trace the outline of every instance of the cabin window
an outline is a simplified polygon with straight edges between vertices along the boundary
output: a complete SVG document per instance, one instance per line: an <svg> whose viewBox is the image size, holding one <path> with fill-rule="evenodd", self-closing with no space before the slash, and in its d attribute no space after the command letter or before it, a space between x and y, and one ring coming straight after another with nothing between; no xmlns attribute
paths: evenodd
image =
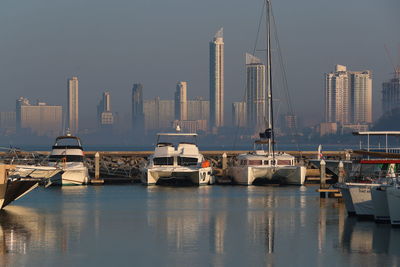
<svg viewBox="0 0 400 267"><path fill-rule="evenodd" d="M248 165L262 165L262 162L264 161L260 160L248 160Z"/></svg>
<svg viewBox="0 0 400 267"><path fill-rule="evenodd" d="M241 160L240 163L240 165L244 166L247 165L247 161L245 160Z"/></svg>
<svg viewBox="0 0 400 267"><path fill-rule="evenodd" d="M291 162L291 160L278 160L277 163L279 165L292 165Z"/></svg>
<svg viewBox="0 0 400 267"><path fill-rule="evenodd" d="M193 166L197 165L198 161L198 159L197 158L187 157L180 157L176 158L178 159L178 165L183 166Z"/></svg>
<svg viewBox="0 0 400 267"><path fill-rule="evenodd" d="M263 163L265 165L269 165L269 161L268 160L264 160Z"/></svg>
<svg viewBox="0 0 400 267"><path fill-rule="evenodd" d="M174 163L174 158L172 157L158 157L153 159L154 165L173 165Z"/></svg>
<svg viewBox="0 0 400 267"><path fill-rule="evenodd" d="M60 162L64 160L64 158L66 162L83 162L83 156L79 155L52 155L49 157L49 161L52 162Z"/></svg>

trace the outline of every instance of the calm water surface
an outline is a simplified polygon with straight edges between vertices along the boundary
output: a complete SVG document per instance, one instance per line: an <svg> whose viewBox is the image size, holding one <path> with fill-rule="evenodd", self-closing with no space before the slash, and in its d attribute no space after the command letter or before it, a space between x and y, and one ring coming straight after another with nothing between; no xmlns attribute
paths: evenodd
<svg viewBox="0 0 400 267"><path fill-rule="evenodd" d="M319 199L314 187L213 186L205 187L146 187L139 185L102 186L72 187L38 189L0 212L0 266L275 266L342 266L346 265L385 266L400 266L400 229L346 217L344 205L333 199Z"/></svg>

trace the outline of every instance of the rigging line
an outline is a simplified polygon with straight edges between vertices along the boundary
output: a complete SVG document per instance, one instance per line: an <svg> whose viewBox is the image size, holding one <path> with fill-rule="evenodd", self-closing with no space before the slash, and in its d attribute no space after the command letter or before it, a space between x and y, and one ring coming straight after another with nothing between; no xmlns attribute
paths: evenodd
<svg viewBox="0 0 400 267"><path fill-rule="evenodd" d="M280 44L278 36L276 23L272 8L271 6L271 14L275 36L275 39L277 47L280 65L281 66L284 91L286 96L286 102L287 102L290 114L294 116L294 110L290 96L286 72L286 69L283 62L283 58ZM290 130L292 134L295 138L297 150L301 153L299 145L297 132L298 132L297 124L297 120L295 120L294 127L295 134L291 128Z"/></svg>
<svg viewBox="0 0 400 267"><path fill-rule="evenodd" d="M260 33L261 26L263 19L264 11L265 7L264 0L263 2L261 12L258 24L258 28L257 30L256 37L252 54L255 55L258 41ZM246 103L246 113L245 122L248 123L247 118L248 120L247 111L246 90L247 84L246 86L246 82L245 81L244 92L243 96L241 101ZM238 136L241 127L237 127L236 130L234 138L233 146L233 150L235 150ZM245 128L248 126L246 124Z"/></svg>

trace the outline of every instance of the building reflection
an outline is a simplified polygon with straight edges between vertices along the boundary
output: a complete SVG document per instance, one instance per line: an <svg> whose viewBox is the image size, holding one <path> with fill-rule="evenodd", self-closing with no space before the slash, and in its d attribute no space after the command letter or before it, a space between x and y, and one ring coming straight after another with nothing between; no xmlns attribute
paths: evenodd
<svg viewBox="0 0 400 267"><path fill-rule="evenodd" d="M84 203L65 202L61 199L73 197L74 193L79 193L74 189L63 189L57 188L56 190L52 189L56 194L60 194L60 189L62 197L53 201L49 210L43 209L39 210L12 205L0 211L0 266L14 265L15 261L19 262L23 259L14 255L25 255L32 251L39 249L43 249L49 253L56 251L66 253L79 242L82 231L85 231L86 221Z"/></svg>

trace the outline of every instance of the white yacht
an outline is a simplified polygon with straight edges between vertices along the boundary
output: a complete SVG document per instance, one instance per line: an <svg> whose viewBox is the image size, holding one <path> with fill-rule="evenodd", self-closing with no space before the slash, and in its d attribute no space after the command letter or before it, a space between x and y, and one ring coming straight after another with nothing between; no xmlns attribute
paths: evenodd
<svg viewBox="0 0 400 267"><path fill-rule="evenodd" d="M245 185L249 185L261 183L275 183L293 185L303 185L305 181L306 167L296 165L295 157L286 153L280 152L274 152L265 150L263 146L267 141L263 140L257 140L255 143L255 148L259 146L260 149L254 149L254 151L244 154L239 155L228 169L228 175L232 178L234 183Z"/></svg>
<svg viewBox="0 0 400 267"><path fill-rule="evenodd" d="M89 174L88 169L84 162L84 154L81 143L79 138L68 134L64 136L57 137L49 157L49 161L48 165L56 167L63 171L55 175L50 178L50 183L56 185L83 185L89 183Z"/></svg>
<svg viewBox="0 0 400 267"><path fill-rule="evenodd" d="M196 185L205 185L214 183L211 166L209 161L205 160L203 155L199 153L198 147L196 143L197 133L159 133L157 136L157 143L155 149L154 154L149 157L147 165L140 171L142 172L141 179L142 183L146 185L153 185L167 180L171 180L180 181L178 180L188 181ZM180 140L190 138L195 142L179 142L175 144L168 142L160 142L160 138Z"/></svg>

